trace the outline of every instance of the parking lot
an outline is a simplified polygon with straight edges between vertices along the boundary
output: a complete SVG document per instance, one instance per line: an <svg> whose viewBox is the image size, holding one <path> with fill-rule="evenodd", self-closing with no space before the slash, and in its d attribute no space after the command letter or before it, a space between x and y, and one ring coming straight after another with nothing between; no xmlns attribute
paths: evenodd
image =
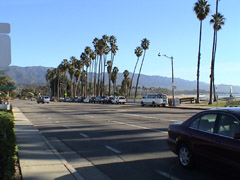
<svg viewBox="0 0 240 180"><path fill-rule="evenodd" d="M204 165L197 165L194 169L190 170L183 169L178 163L177 156L168 150L167 141L167 130L169 124L179 121L183 121L200 110L179 109L152 107L141 107L140 104L127 104L123 105L111 104L86 104L82 103L52 102L48 104L38 104L33 101L23 101L15 100L12 105L19 107L24 114L40 131L66 160L86 179L107 179L105 178L122 180L131 179L145 179L199 180L229 179L229 175L223 172Z"/></svg>

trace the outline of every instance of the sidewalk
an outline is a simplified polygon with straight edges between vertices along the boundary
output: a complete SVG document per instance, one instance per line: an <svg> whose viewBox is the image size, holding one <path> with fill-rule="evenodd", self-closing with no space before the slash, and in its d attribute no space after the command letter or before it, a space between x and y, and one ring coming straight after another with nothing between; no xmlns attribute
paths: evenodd
<svg viewBox="0 0 240 180"><path fill-rule="evenodd" d="M68 164L61 156L41 134L33 125L23 114L18 108L14 107L13 109L15 120L15 134L17 139L19 159L23 180L76 180L74 179L80 180L84 179L77 173L75 169Z"/></svg>

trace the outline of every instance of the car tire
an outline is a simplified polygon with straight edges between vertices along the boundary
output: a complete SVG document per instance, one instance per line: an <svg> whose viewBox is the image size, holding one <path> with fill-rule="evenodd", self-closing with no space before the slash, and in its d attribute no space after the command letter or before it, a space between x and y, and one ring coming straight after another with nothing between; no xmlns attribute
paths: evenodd
<svg viewBox="0 0 240 180"><path fill-rule="evenodd" d="M144 103L142 102L141 101L141 106L144 107Z"/></svg>
<svg viewBox="0 0 240 180"><path fill-rule="evenodd" d="M188 145L184 144L182 144L179 146L178 153L178 159L182 167L189 169L193 167L193 158L191 150Z"/></svg>
<svg viewBox="0 0 240 180"><path fill-rule="evenodd" d="M156 107L156 106L155 102L152 102L152 107Z"/></svg>

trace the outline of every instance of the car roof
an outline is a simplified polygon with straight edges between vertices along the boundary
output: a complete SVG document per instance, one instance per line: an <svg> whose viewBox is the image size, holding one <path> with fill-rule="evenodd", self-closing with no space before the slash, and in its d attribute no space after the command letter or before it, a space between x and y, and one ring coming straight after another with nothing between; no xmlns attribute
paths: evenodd
<svg viewBox="0 0 240 180"><path fill-rule="evenodd" d="M205 112L222 112L225 113L223 112L228 113L235 115L239 120L240 118L240 107L227 107L225 108L217 108L204 111Z"/></svg>

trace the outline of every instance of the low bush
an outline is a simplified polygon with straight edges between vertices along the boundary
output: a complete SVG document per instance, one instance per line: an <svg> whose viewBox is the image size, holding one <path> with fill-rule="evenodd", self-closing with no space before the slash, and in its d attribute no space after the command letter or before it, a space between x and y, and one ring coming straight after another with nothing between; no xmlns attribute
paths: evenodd
<svg viewBox="0 0 240 180"><path fill-rule="evenodd" d="M17 159L17 149L16 140L14 132L14 118L12 113L10 112L0 111L0 179L7 180L11 179L15 172L15 166Z"/></svg>

